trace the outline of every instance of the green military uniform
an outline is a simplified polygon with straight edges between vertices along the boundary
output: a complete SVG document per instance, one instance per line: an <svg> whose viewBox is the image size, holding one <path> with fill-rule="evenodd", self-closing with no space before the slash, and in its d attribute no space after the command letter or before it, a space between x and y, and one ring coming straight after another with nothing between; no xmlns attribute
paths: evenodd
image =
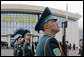
<svg viewBox="0 0 84 57"><path fill-rule="evenodd" d="M18 43L16 43L17 39L17 37L14 41L14 46L13 44L14 48L14 53L13 51L15 57L16 55L17 57L17 49Z"/></svg>
<svg viewBox="0 0 84 57"><path fill-rule="evenodd" d="M16 44L14 44L14 56L22 56L22 46L20 42ZM20 38L15 39L18 40Z"/></svg>
<svg viewBox="0 0 84 57"><path fill-rule="evenodd" d="M64 55L60 46L58 42L54 36L51 35L53 34L48 33L47 31L42 37L39 42L36 48L36 56L63 56ZM58 20L54 18L51 13L48 7L46 7L43 12L40 18L35 27L35 30L38 31L43 30L44 32L43 27L46 22L47 23L48 20L52 19L52 20L56 21Z"/></svg>
<svg viewBox="0 0 84 57"><path fill-rule="evenodd" d="M23 47L21 43L22 42L18 42L17 47L17 56L22 56L22 54L23 50L22 52ZM23 36L20 36L19 35L18 40L23 38L21 37Z"/></svg>
<svg viewBox="0 0 84 57"><path fill-rule="evenodd" d="M22 56L22 51L23 53L22 48L22 44L19 42L18 44L14 44L14 56ZM17 28L15 32L14 30L14 35L15 41L14 42L20 38L22 38L22 35L25 30L26 29L20 28L18 30Z"/></svg>
<svg viewBox="0 0 84 57"><path fill-rule="evenodd" d="M33 56L32 49L29 41L25 40L24 44L23 45L23 56Z"/></svg>
<svg viewBox="0 0 84 57"><path fill-rule="evenodd" d="M25 42L23 44L23 56L33 56L33 54L31 44L28 40L25 39ZM24 36L30 34L30 31L29 30L25 30L23 34L23 39L24 37Z"/></svg>
<svg viewBox="0 0 84 57"><path fill-rule="evenodd" d="M22 51L23 48L21 44L22 43L18 43L17 48L17 56L22 56L23 54L23 49Z"/></svg>
<svg viewBox="0 0 84 57"><path fill-rule="evenodd" d="M17 44L14 44L14 56L17 56Z"/></svg>
<svg viewBox="0 0 84 57"><path fill-rule="evenodd" d="M45 33L39 42L36 48L36 55L39 56L63 56L64 55L60 45L56 39L57 38L55 38L51 35L47 33Z"/></svg>

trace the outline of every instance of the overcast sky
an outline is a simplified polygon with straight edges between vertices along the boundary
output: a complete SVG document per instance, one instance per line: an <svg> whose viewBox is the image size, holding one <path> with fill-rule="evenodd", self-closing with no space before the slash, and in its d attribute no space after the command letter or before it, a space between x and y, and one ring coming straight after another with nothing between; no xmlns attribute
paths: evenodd
<svg viewBox="0 0 84 57"><path fill-rule="evenodd" d="M81 17L78 21L78 27L84 28L83 27L83 1L1 1L1 4L23 4L32 5L41 6L53 8L62 10L66 11L66 3L68 3L68 11L74 13L78 13L82 16Z"/></svg>

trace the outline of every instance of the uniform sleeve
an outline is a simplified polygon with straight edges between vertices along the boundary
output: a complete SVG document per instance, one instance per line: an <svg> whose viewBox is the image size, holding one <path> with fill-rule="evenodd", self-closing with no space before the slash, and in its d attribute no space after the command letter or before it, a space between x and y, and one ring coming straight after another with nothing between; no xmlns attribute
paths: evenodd
<svg viewBox="0 0 84 57"><path fill-rule="evenodd" d="M27 45L26 44L25 49L26 55L31 56L33 56L33 54L29 46Z"/></svg>
<svg viewBox="0 0 84 57"><path fill-rule="evenodd" d="M57 40L53 38L46 40L45 50L46 56L61 56L61 52L59 48Z"/></svg>
<svg viewBox="0 0 84 57"><path fill-rule="evenodd" d="M17 55L20 56L21 54L21 45L19 43L17 50Z"/></svg>

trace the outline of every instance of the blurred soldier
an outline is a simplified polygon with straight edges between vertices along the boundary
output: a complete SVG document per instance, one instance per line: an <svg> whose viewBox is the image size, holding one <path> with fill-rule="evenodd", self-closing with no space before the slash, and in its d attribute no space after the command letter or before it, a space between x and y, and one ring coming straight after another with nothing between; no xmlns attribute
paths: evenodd
<svg viewBox="0 0 84 57"><path fill-rule="evenodd" d="M23 32L23 37L25 40L24 44L23 45L23 56L33 56L32 48L31 45L30 41L31 37L30 31L29 30L25 30L24 34Z"/></svg>
<svg viewBox="0 0 84 57"><path fill-rule="evenodd" d="M19 36L18 39L17 51L17 56L22 56L23 52L23 49L22 51L23 47L21 43L22 41L22 36Z"/></svg>
<svg viewBox="0 0 84 57"><path fill-rule="evenodd" d="M18 42L17 39L15 39L14 44L14 56L17 56L17 46Z"/></svg>
<svg viewBox="0 0 84 57"><path fill-rule="evenodd" d="M73 50L75 50L75 44L73 44Z"/></svg>
<svg viewBox="0 0 84 57"><path fill-rule="evenodd" d="M83 39L81 39L79 43L80 46L79 51L80 55L83 56Z"/></svg>
<svg viewBox="0 0 84 57"><path fill-rule="evenodd" d="M67 57L69 54L69 45L70 47L69 42L67 42L66 46L67 44Z"/></svg>
<svg viewBox="0 0 84 57"><path fill-rule="evenodd" d="M58 31L59 32L58 24L57 23L57 19L54 18L51 13L48 7L46 7L43 13L42 14L42 15L39 20L36 26L35 25L35 30L38 31L43 30L45 32L41 39L37 45L36 50L36 56L63 56L63 53L61 47L55 37L55 35Z"/></svg>
<svg viewBox="0 0 84 57"><path fill-rule="evenodd" d="M14 37L15 39L14 44L15 42L14 47L14 56L22 56L22 48L21 41L23 40L21 40L23 32L26 30L22 28L20 28L15 31L14 32Z"/></svg>
<svg viewBox="0 0 84 57"><path fill-rule="evenodd" d="M81 56L83 56L83 47L82 45L81 52Z"/></svg>
<svg viewBox="0 0 84 57"><path fill-rule="evenodd" d="M71 48L71 42L69 48L70 50Z"/></svg>

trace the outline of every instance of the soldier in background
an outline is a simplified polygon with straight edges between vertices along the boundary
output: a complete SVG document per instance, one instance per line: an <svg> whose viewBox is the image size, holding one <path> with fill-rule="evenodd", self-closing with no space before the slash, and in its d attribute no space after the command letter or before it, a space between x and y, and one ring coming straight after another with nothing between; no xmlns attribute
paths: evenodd
<svg viewBox="0 0 84 57"><path fill-rule="evenodd" d="M14 32L14 39L15 37L14 46L14 56L22 56L22 51L23 53L22 49L23 45L22 47L21 40L22 42L21 38L22 40L22 35L25 30L26 29L20 28L18 30L17 28Z"/></svg>
<svg viewBox="0 0 84 57"><path fill-rule="evenodd" d="M71 48L71 42L69 48L70 50Z"/></svg>
<svg viewBox="0 0 84 57"><path fill-rule="evenodd" d="M23 47L21 43L22 41L22 36L19 36L18 39L17 50L17 56L22 56L23 54Z"/></svg>
<svg viewBox="0 0 84 57"><path fill-rule="evenodd" d="M23 34L24 35L22 35L25 40L25 42L23 44L23 56L34 56L32 50L31 41L30 43L31 37L31 35L29 30L25 30Z"/></svg>
<svg viewBox="0 0 84 57"><path fill-rule="evenodd" d="M75 50L75 44L73 44L73 50Z"/></svg>
<svg viewBox="0 0 84 57"><path fill-rule="evenodd" d="M15 57L16 55L17 57L17 47L18 43L17 39L15 39L14 43L13 47L14 45L14 53L13 51Z"/></svg>

